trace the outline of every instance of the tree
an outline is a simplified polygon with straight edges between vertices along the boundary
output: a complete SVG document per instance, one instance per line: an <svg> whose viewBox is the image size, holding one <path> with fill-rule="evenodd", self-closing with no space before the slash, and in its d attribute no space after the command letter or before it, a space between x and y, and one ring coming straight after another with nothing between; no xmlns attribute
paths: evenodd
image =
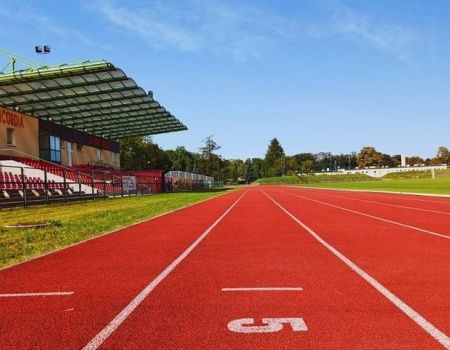
<svg viewBox="0 0 450 350"><path fill-rule="evenodd" d="M157 144L153 143L151 138L147 137L131 137L119 141L121 152L121 168L124 170L143 170L158 169L166 171L170 169L170 161L167 155Z"/></svg>
<svg viewBox="0 0 450 350"><path fill-rule="evenodd" d="M245 166L244 162L240 159L232 159L230 160L225 160L223 161L223 165L225 173L225 178L233 183L236 183L238 178L243 178L244 176L245 170Z"/></svg>
<svg viewBox="0 0 450 350"><path fill-rule="evenodd" d="M334 164L332 156L333 155L329 152L320 152L316 154L315 153L315 158L314 162L316 166L316 170L319 171L331 170L333 168Z"/></svg>
<svg viewBox="0 0 450 350"><path fill-rule="evenodd" d="M286 173L289 175L293 175L299 170L297 160L295 156L286 156L285 159Z"/></svg>
<svg viewBox="0 0 450 350"><path fill-rule="evenodd" d="M166 153L170 160L171 164L170 170L176 170L189 172L193 172L193 165L198 155L194 153L187 151L184 146L180 146L173 150L167 150Z"/></svg>
<svg viewBox="0 0 450 350"><path fill-rule="evenodd" d="M450 153L447 147L442 146L438 148L437 157L439 160L441 164L450 164Z"/></svg>
<svg viewBox="0 0 450 350"><path fill-rule="evenodd" d="M387 165L391 167L399 167L401 164L401 155L397 154L397 155L390 156L390 162L386 164L385 162L384 165Z"/></svg>
<svg viewBox="0 0 450 350"><path fill-rule="evenodd" d="M360 152L358 154L357 159L358 167L361 168L373 166L377 166L378 167L382 165L383 163L383 157L381 153L377 151L376 151L375 147L367 146L362 148Z"/></svg>
<svg viewBox="0 0 450 350"><path fill-rule="evenodd" d="M265 161L265 165L267 170L268 176L279 176L283 173L284 169L283 170L284 164L284 158L285 154L283 149L281 145L278 140L275 138L271 140L266 153L264 161Z"/></svg>
<svg viewBox="0 0 450 350"><path fill-rule="evenodd" d="M254 168L253 168L251 159L247 159L245 162L245 169L244 176L246 183L250 183L256 180L257 177L256 176L254 173Z"/></svg>
<svg viewBox="0 0 450 350"><path fill-rule="evenodd" d="M421 157L417 156L413 156L411 157L407 157L406 162L407 164L411 166L415 166L420 165L425 163L425 162Z"/></svg>
<svg viewBox="0 0 450 350"><path fill-rule="evenodd" d="M200 158L198 162L198 167L200 173L205 175L212 176L216 179L221 179L222 177L223 160L220 156L214 153L215 151L220 149L221 147L212 139L213 135L211 135L204 139L203 141L205 145L199 149L200 151Z"/></svg>
<svg viewBox="0 0 450 350"><path fill-rule="evenodd" d="M264 160L260 158L253 158L251 159L253 170L253 172L256 177L257 178L261 178L265 177L265 173Z"/></svg>
<svg viewBox="0 0 450 350"><path fill-rule="evenodd" d="M214 151L219 150L221 147L212 139L214 135L211 135L207 137L202 141L206 144L202 147L200 147L200 153L204 159L206 159L211 160L215 154L214 155Z"/></svg>
<svg viewBox="0 0 450 350"><path fill-rule="evenodd" d="M301 172L307 174L312 172L314 168L314 162L312 160L306 159L308 160L304 160L301 164Z"/></svg>

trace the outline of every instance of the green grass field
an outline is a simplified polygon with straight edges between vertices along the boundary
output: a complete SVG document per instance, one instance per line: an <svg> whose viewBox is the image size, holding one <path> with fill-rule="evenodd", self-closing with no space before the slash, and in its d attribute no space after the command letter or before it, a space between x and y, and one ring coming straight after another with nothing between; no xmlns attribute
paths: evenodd
<svg viewBox="0 0 450 350"><path fill-rule="evenodd" d="M24 208L0 211L0 267L5 267L54 250L134 223L219 195L226 190L221 191L207 192L171 193L148 196L111 199L102 199L94 201ZM24 229L12 228L4 228L8 225L34 223L49 222L53 225L43 228Z"/></svg>
<svg viewBox="0 0 450 350"><path fill-rule="evenodd" d="M377 179L369 177L370 176L359 174L345 174L341 175L309 175L305 177L294 176L274 177L258 179L255 183L264 184L310 184L334 182L340 182L377 181Z"/></svg>
<svg viewBox="0 0 450 350"><path fill-rule="evenodd" d="M256 183L263 184L274 184L297 185L308 187L346 189L370 190L387 191L417 193L442 194L450 194L450 169L436 171L435 175L435 179L431 179L431 173L423 171L411 171L400 173L391 173L382 178L372 178L366 175L355 174L343 175L311 175L307 176L306 180L296 176L291 176L267 178L257 180Z"/></svg>
<svg viewBox="0 0 450 350"><path fill-rule="evenodd" d="M383 191L405 192L414 193L442 194L446 194L450 195L450 178L438 178L436 179L413 179L407 180L403 179L395 180L390 180L351 182L337 182L319 183L303 184L303 186L312 187L344 189L374 190Z"/></svg>

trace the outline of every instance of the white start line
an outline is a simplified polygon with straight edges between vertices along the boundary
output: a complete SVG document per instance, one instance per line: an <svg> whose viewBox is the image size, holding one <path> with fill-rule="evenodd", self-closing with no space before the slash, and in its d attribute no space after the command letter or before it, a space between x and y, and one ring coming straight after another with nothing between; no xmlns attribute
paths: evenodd
<svg viewBox="0 0 450 350"><path fill-rule="evenodd" d="M36 297L57 296L66 296L74 294L73 290L72 292L42 292L22 293L10 293L0 294L0 298L4 298L23 297Z"/></svg>
<svg viewBox="0 0 450 350"><path fill-rule="evenodd" d="M242 292L261 291L303 291L303 288L299 287L243 287L241 288L222 288L221 290L224 292Z"/></svg>

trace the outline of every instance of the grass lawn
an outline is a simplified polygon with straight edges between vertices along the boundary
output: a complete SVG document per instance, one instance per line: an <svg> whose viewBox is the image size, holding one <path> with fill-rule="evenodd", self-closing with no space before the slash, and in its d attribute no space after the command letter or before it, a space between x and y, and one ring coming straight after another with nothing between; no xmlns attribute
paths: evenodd
<svg viewBox="0 0 450 350"><path fill-rule="evenodd" d="M387 191L419 193L440 194L446 194L450 195L450 178L438 178L434 179L410 179L388 180L387 179L378 181L346 182L311 183L306 184L302 184L302 186L327 188L346 189L374 190Z"/></svg>
<svg viewBox="0 0 450 350"><path fill-rule="evenodd" d="M5 267L54 250L101 234L146 219L219 195L225 191L212 191L210 192L195 192L159 194L150 196L106 199L67 204L58 204L0 211L0 268ZM33 223L50 221L53 225L43 228L21 229L15 228L5 228L6 225Z"/></svg>
<svg viewBox="0 0 450 350"><path fill-rule="evenodd" d="M305 184L324 183L332 181L335 182L341 182L372 181L376 181L379 179L372 178L366 175L362 174L343 174L341 175L310 175L305 177L293 176L274 177L266 178L262 178L255 181L255 183L264 184Z"/></svg>
<svg viewBox="0 0 450 350"><path fill-rule="evenodd" d="M312 175L302 178L295 176L289 176L257 179L256 183L263 184L273 184L298 185L308 187L346 189L372 190L419 193L440 194L450 194L450 169L446 170L437 170L435 173L435 179L431 179L431 172L423 171L413 171L394 173L389 174L381 178L372 178L363 174L322 175Z"/></svg>

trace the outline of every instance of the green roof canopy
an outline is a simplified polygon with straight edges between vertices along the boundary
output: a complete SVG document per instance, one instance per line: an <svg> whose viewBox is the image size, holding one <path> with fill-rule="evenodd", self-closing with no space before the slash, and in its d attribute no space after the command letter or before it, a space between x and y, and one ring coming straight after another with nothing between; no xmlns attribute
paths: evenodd
<svg viewBox="0 0 450 350"><path fill-rule="evenodd" d="M185 126L140 87L120 69L108 62L102 61L88 61L77 64L67 64L54 67L44 67L36 69L29 69L7 74L0 74L0 106L11 109L18 110L23 113L95 135L109 139L117 139L130 136L142 136L184 130L188 130Z"/></svg>

